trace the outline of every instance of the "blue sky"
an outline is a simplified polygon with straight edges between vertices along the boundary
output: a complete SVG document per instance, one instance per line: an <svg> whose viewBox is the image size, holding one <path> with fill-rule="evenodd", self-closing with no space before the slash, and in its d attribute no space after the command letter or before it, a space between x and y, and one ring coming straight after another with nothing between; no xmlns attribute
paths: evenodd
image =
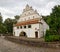
<svg viewBox="0 0 60 52"><path fill-rule="evenodd" d="M0 11L2 15L4 20L7 18L14 18L15 15L20 15L25 7L26 5L27 4L33 7L34 11L36 9L37 10L39 14L45 15L49 15L51 13L52 9L55 5L60 5L60 0L0 0Z"/></svg>

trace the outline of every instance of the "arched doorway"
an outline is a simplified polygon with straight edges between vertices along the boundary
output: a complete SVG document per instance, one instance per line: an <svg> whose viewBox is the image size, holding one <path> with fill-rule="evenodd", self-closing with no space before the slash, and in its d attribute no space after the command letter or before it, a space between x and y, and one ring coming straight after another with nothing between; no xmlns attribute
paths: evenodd
<svg viewBox="0 0 60 52"><path fill-rule="evenodd" d="M23 31L22 31L19 36L26 37L27 37L26 33Z"/></svg>
<svg viewBox="0 0 60 52"><path fill-rule="evenodd" d="M38 38L38 32L36 30L35 35L35 37Z"/></svg>

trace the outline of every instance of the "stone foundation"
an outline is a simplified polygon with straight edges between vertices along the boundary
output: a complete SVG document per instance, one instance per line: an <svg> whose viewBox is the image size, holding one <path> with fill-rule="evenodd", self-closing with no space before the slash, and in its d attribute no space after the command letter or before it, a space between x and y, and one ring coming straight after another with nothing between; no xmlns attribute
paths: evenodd
<svg viewBox="0 0 60 52"><path fill-rule="evenodd" d="M5 39L19 44L23 44L27 45L40 47L51 48L60 48L60 42L50 42L38 41L38 38L35 42L35 40L31 40L27 38L27 39L22 38L24 39L17 37L16 37L9 36L5 37Z"/></svg>

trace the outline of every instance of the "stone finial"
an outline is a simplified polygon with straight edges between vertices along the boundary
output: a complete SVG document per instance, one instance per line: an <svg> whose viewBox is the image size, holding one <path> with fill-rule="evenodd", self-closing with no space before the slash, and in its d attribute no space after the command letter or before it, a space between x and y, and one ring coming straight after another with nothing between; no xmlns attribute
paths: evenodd
<svg viewBox="0 0 60 52"><path fill-rule="evenodd" d="M37 13L37 10L34 11Z"/></svg>
<svg viewBox="0 0 60 52"><path fill-rule="evenodd" d="M32 6L29 8L32 9Z"/></svg>
<svg viewBox="0 0 60 52"><path fill-rule="evenodd" d="M27 4L24 10L22 11L25 12L29 10L32 10L32 5L31 7Z"/></svg>
<svg viewBox="0 0 60 52"><path fill-rule="evenodd" d="M26 8L29 8L29 5L27 3Z"/></svg>
<svg viewBox="0 0 60 52"><path fill-rule="evenodd" d="M35 12L36 13L39 15L39 14L36 9Z"/></svg>
<svg viewBox="0 0 60 52"><path fill-rule="evenodd" d="M30 9L28 8L30 8L28 4L27 4L25 9L26 11Z"/></svg>
<svg viewBox="0 0 60 52"><path fill-rule="evenodd" d="M24 12L28 10L29 8L29 6L28 3L23 11Z"/></svg>

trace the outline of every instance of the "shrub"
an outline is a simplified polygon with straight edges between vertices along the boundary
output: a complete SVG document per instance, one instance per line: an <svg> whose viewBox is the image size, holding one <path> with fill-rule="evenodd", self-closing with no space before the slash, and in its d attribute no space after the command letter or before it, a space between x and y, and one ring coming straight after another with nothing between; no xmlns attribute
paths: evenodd
<svg viewBox="0 0 60 52"><path fill-rule="evenodd" d="M47 30L46 32L45 39L46 42L51 42L56 41L60 41L60 35L53 35L53 33L51 33L51 32Z"/></svg>

